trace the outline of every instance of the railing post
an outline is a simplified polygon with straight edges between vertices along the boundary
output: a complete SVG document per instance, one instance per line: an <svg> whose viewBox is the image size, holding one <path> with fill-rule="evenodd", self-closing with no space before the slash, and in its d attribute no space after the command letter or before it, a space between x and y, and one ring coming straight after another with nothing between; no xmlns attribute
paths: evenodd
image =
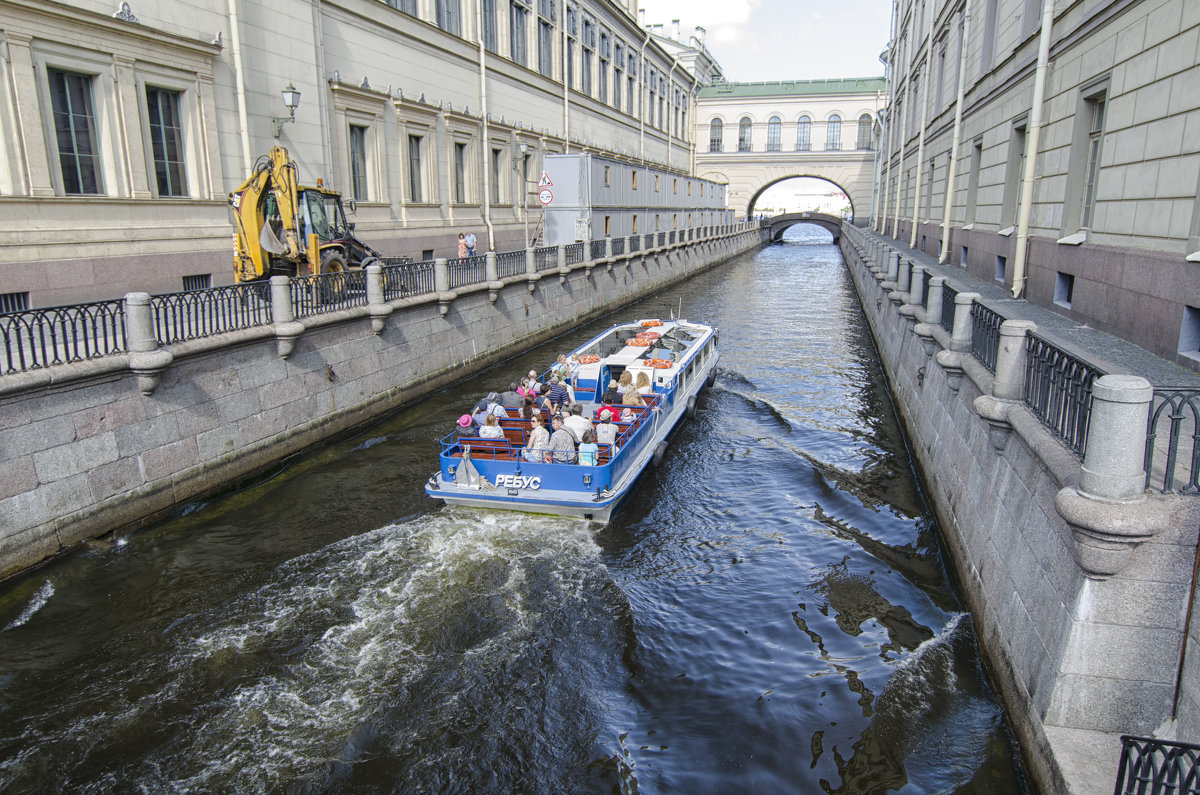
<svg viewBox="0 0 1200 795"><path fill-rule="evenodd" d="M611 259L613 255L613 241L611 237L605 237L604 257L607 259Z"/></svg>
<svg viewBox="0 0 1200 795"><path fill-rule="evenodd" d="M1144 461L1147 420L1153 396L1153 388L1145 378L1129 375L1104 375L1092 384L1092 402L1088 433L1078 488L1063 488L1055 497L1056 510L1072 527L1075 559L1087 577L1105 579L1122 570L1136 546L1178 522L1167 501L1146 499Z"/></svg>
<svg viewBox="0 0 1200 795"><path fill-rule="evenodd" d="M384 288L382 274L382 268L377 262L367 265L364 270L365 274L368 309L372 323L372 329L375 334L380 334L385 326L387 317L391 314L392 308L385 300Z"/></svg>
<svg viewBox="0 0 1200 795"><path fill-rule="evenodd" d="M1011 430L1009 415L1012 408L1022 402L1025 372L1026 350L1025 342L1026 334L1036 330L1036 325L1028 320L1004 320L999 328L999 342L991 395L981 395L975 399L974 406L978 415L988 423L990 440L996 451L1003 451L1007 444Z"/></svg>
<svg viewBox="0 0 1200 795"><path fill-rule="evenodd" d="M907 303L911 305L919 305L921 300L926 270L924 266L917 264L913 264L911 274L909 295Z"/></svg>
<svg viewBox="0 0 1200 795"><path fill-rule="evenodd" d="M498 259L495 251L489 251L484 254L485 262L485 281L491 282L499 280L498 269Z"/></svg>
<svg viewBox="0 0 1200 795"><path fill-rule="evenodd" d="M286 359L294 349L295 341L304 332L304 326L296 321L291 292L291 281L287 276L277 275L269 278L273 323L277 344L277 352L280 357Z"/></svg>
<svg viewBox="0 0 1200 795"><path fill-rule="evenodd" d="M534 247L529 247L525 249L525 267L528 289L530 293L535 291L538 279L536 261L536 252Z"/></svg>
<svg viewBox="0 0 1200 795"><path fill-rule="evenodd" d="M450 278L447 258L434 258L434 285L439 307L439 311L442 316L447 315L450 304L456 296L450 289Z"/></svg>
<svg viewBox="0 0 1200 795"><path fill-rule="evenodd" d="M567 269L566 256L566 252L567 244L558 244L556 253L557 259L557 265L560 271Z"/></svg>
<svg viewBox="0 0 1200 795"><path fill-rule="evenodd" d="M971 292L965 292L955 295L955 307L949 349L937 352L935 360L945 373L949 389L953 392L958 392L964 374L963 367L964 359L970 355L972 331L971 314L971 307L980 294Z"/></svg>
<svg viewBox="0 0 1200 795"><path fill-rule="evenodd" d="M139 390L144 395L149 396L155 389L162 373L173 362L173 354L159 347L155 333L150 294L143 292L132 292L124 297L124 307L127 356L130 370L135 374Z"/></svg>
<svg viewBox="0 0 1200 795"><path fill-rule="evenodd" d="M940 325L942 320L943 294L946 278L942 276L932 276L929 281L929 287L925 309L925 322L935 326Z"/></svg>

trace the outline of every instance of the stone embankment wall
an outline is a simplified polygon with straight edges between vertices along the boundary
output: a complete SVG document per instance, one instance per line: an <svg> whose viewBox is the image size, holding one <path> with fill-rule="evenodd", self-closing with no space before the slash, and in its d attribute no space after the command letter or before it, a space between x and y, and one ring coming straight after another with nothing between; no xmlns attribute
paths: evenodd
<svg viewBox="0 0 1200 795"><path fill-rule="evenodd" d="M571 328L763 244L763 231L746 225L700 241L565 266L526 273L451 291L444 282L435 293L296 320L276 314L276 323L157 348L151 335L129 332L131 353L0 377L0 576L28 567L81 540L152 519L182 501L211 492L325 438L369 420Z"/></svg>
<svg viewBox="0 0 1200 795"><path fill-rule="evenodd" d="M1184 679L1183 697L1194 717L1181 718L1179 728L1194 731L1199 665L1180 665L1200 514L1200 498L1147 494L1141 466L1150 390L1143 378L1108 375L1096 382L1089 440L1082 459L1047 430L1022 401L1027 320L1002 324L994 375L970 353L972 293L958 294L949 331L941 325L943 277L930 278L927 303L921 304L925 273L872 233L846 226L841 243L937 517L951 565L973 617L985 660L1004 700L1038 789L1048 792L1112 792L1120 750L1119 734L1171 733L1177 681Z"/></svg>

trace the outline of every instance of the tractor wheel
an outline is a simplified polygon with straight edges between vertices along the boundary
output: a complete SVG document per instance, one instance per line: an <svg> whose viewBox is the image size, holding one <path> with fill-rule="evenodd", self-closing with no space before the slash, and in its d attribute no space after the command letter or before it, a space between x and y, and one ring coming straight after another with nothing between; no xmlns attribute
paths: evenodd
<svg viewBox="0 0 1200 795"><path fill-rule="evenodd" d="M323 303L335 303L343 299L347 291L346 274L348 269L346 259L342 252L337 250L330 250L322 253L321 264L321 276L318 280L318 288L317 293L319 300Z"/></svg>

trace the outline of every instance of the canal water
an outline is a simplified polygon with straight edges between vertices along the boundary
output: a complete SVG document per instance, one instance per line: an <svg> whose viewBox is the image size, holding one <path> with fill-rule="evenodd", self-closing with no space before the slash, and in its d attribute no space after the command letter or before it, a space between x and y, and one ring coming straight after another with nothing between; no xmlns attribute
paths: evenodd
<svg viewBox="0 0 1200 795"><path fill-rule="evenodd" d="M317 448L215 499L181 506L173 518L110 542L93 542L0 585L0 787L7 791L570 792L1024 792L1018 752L979 660L973 627L947 580L935 526L919 492L872 342L840 255L825 233L799 226L784 243L747 255L413 405L355 436ZM645 475L628 507L607 527L557 518L439 507L421 489L436 466L436 442L474 400L615 322L672 313L720 326L721 369L693 421L674 436L663 466Z"/></svg>

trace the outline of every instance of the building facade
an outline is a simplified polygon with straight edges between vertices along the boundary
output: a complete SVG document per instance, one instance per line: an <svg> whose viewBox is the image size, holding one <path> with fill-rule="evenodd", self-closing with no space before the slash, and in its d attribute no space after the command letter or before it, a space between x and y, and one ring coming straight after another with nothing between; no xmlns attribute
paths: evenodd
<svg viewBox="0 0 1200 795"><path fill-rule="evenodd" d="M0 207L7 222L0 231L0 311L111 298L136 289L158 293L232 281L232 228L226 196L249 176L255 160L276 144L287 147L305 184L325 183L355 202L356 234L386 255L452 256L458 231L474 229L484 247L518 247L536 203L536 182L546 154L587 151L684 175L691 173L694 102L699 83L651 32L638 26L636 0L272 0L132 0L116 8L106 0L0 0ZM284 106L283 91L299 92L295 107Z"/></svg>
<svg viewBox="0 0 1200 795"><path fill-rule="evenodd" d="M1174 0L901 0L894 4L893 39L888 56L892 103L887 112L886 155L880 162L876 227L910 246L932 252L980 277L1004 282L1018 296L1134 342L1155 353L1197 370L1200 362L1200 3Z"/></svg>

